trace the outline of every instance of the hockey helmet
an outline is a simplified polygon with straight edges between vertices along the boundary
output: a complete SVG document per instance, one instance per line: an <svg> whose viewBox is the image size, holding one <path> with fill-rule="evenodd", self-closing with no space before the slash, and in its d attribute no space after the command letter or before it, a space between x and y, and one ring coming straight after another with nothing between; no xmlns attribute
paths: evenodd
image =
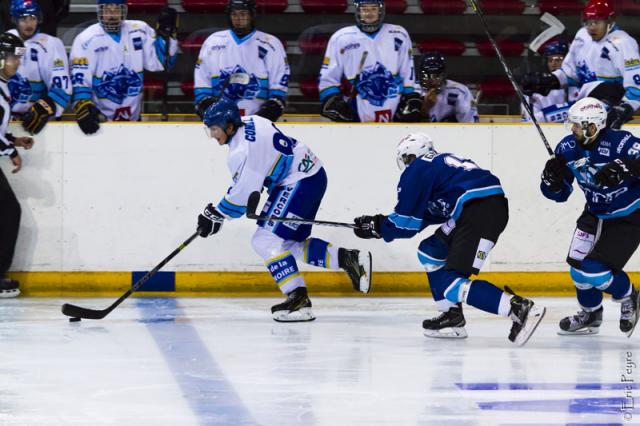
<svg viewBox="0 0 640 426"><path fill-rule="evenodd" d="M595 98L588 97L581 99L571 106L568 112L567 120L565 124L567 130L571 130L574 124L579 126L582 130L585 140L579 143L583 146L587 146L596 139L600 131L606 127L607 117L607 112L604 103ZM588 128L592 123L596 127L596 131L593 135L588 136Z"/></svg>
<svg viewBox="0 0 640 426"><path fill-rule="evenodd" d="M564 39L560 38L553 38L546 42L541 48L543 56L550 56L557 55L566 56L569 49L569 45Z"/></svg>
<svg viewBox="0 0 640 426"><path fill-rule="evenodd" d="M422 87L426 89L437 88L441 86L446 78L445 72L446 70L446 62L444 57L439 51L428 51L423 56L418 71L418 76Z"/></svg>
<svg viewBox="0 0 640 426"><path fill-rule="evenodd" d="M11 0L10 9L10 15L14 23L17 24L17 22L21 17L30 16L34 16L40 20L41 18L41 10L37 1L35 0Z"/></svg>
<svg viewBox="0 0 640 426"><path fill-rule="evenodd" d="M227 17L229 27L239 36L243 36L253 31L255 27L256 4L255 0L229 0L225 10ZM241 10L245 10L249 12L250 16L250 21L243 27L234 26L230 16L233 11L239 11Z"/></svg>
<svg viewBox="0 0 640 426"><path fill-rule="evenodd" d="M6 64L6 60L12 57L20 58L24 55L26 50L23 42L20 38L10 33L2 33L0 36L0 71L4 70Z"/></svg>
<svg viewBox="0 0 640 426"><path fill-rule="evenodd" d="M381 27L384 21L385 15L385 5L384 0L354 0L355 12L355 18L357 27L362 31L366 33L374 33L378 31ZM360 9L365 5L373 5L378 7L378 17L376 21L372 22L366 22L363 18L363 11Z"/></svg>
<svg viewBox="0 0 640 426"><path fill-rule="evenodd" d="M106 32L115 33L119 32L122 21L126 20L128 8L127 7L126 0L98 0L98 21ZM119 17L115 15L115 14L119 9ZM118 6L115 8L111 5Z"/></svg>
<svg viewBox="0 0 640 426"><path fill-rule="evenodd" d="M404 137L398 144L396 150L396 161L400 170L404 170L407 166L408 157L412 155L418 158L430 152L434 151L432 139L427 134L421 133L413 133Z"/></svg>
<svg viewBox="0 0 640 426"><path fill-rule="evenodd" d="M612 0L589 0L583 11L583 21L592 20L607 20L615 18L615 12Z"/></svg>
<svg viewBox="0 0 640 426"><path fill-rule="evenodd" d="M223 98L209 106L205 111L203 118L206 133L211 138L210 128L214 125L226 130L227 124L232 124L234 128L234 132L238 128L242 126L242 122L239 109L236 103L230 100Z"/></svg>

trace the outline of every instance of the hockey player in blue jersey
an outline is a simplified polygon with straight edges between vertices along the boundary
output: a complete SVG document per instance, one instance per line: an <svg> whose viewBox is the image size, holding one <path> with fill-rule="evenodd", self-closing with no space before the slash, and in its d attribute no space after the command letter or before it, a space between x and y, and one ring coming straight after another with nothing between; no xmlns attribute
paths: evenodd
<svg viewBox="0 0 640 426"><path fill-rule="evenodd" d="M417 255L425 270L440 316L423 322L424 334L429 337L463 338L467 336L462 306L463 302L487 312L510 318L514 321L508 339L519 345L526 343L543 317L546 310L530 300L516 295L506 286L504 292L486 280L469 280L471 274L478 274L485 260L506 226L508 219L508 204L498 178L472 161L447 153L439 153L434 150L432 140L425 134L410 134L401 140L397 148L397 162L400 169L404 169L397 188L398 201L392 215L359 216L354 222L360 227L353 232L362 238L383 238L387 243L399 238L411 238L429 225L441 224L434 234L420 243Z"/></svg>
<svg viewBox="0 0 640 426"><path fill-rule="evenodd" d="M555 149L555 156L546 162L540 186L544 196L557 202L565 202L572 193L574 179L585 194L586 206L578 220L567 258L581 311L560 321L560 334L596 334L602 321L602 292L610 294L615 302L621 303L620 330L630 338L638 320L639 294L630 281L628 275L622 270L640 243L640 140L627 131L615 130L606 127L607 113L604 104L595 98L586 97L576 102L569 110L567 124L571 125L572 134L562 139Z"/></svg>
<svg viewBox="0 0 640 426"><path fill-rule="evenodd" d="M208 107L204 114L204 123L209 134L218 144L228 146L229 152L227 163L233 179L232 185L217 205L208 204L198 218L198 228L202 238L217 233L226 219L240 218L245 212L249 195L264 188L268 189L269 197L263 208L262 216L306 219L313 220L319 208L326 189L327 176L321 162L307 146L285 135L269 120L257 115L241 117L238 106L233 102L224 98ZM283 222L259 221L257 229L252 239L253 248L264 260L266 266L281 290L288 297L285 301L272 307L273 319L280 322L309 321L315 319L304 279L299 272L296 259L312 265L347 272L355 289L367 294L370 288L371 266L371 253L337 247L321 239L310 237L312 225Z"/></svg>

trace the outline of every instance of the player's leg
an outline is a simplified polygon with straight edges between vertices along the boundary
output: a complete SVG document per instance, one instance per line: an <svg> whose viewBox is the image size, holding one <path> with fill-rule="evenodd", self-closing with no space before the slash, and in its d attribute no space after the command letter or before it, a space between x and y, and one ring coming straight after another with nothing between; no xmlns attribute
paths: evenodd
<svg viewBox="0 0 640 426"><path fill-rule="evenodd" d="M446 273L443 269L446 262L448 251L447 242L439 235L434 234L420 243L418 250L418 258L425 269L433 297L440 315L431 319L427 319L423 321L423 327L425 336L429 337L444 338L467 338L467 333L464 327L466 324L461 303L454 303L445 298L443 291L444 286L440 284L446 279Z"/></svg>
<svg viewBox="0 0 640 426"><path fill-rule="evenodd" d="M508 206L506 198L499 196L493 196L468 202L449 237L449 253L443 270L448 274L439 285L444 287L444 297L453 303L463 302L487 312L510 318L513 322L508 339L520 345L524 344L535 330L545 313L545 308L534 304L531 300L518 296L507 288L505 292L486 280L468 280L470 274L478 274L490 252L508 223Z"/></svg>
<svg viewBox="0 0 640 426"><path fill-rule="evenodd" d="M0 169L0 211L0 298L17 297L20 293L18 282L9 278L5 275L11 265L13 257L18 234L21 214L21 210L20 205L3 172Z"/></svg>

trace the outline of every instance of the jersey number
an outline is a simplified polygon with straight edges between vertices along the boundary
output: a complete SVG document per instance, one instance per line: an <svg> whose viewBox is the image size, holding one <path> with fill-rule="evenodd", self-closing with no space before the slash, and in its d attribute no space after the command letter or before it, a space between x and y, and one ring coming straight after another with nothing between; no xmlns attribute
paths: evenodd
<svg viewBox="0 0 640 426"><path fill-rule="evenodd" d="M444 158L444 162L449 166L457 168L462 168L466 170L471 170L479 168L473 161L465 159L461 159L457 157L449 155Z"/></svg>
<svg viewBox="0 0 640 426"><path fill-rule="evenodd" d="M52 85L59 88L67 89L69 86L69 78L68 76L64 76L60 77L61 76L57 76L52 79Z"/></svg>
<svg viewBox="0 0 640 426"><path fill-rule="evenodd" d="M276 150L286 156L293 156L293 150L296 144L295 140L292 140L281 132L273 123L272 125L276 130L278 132L273 135L273 145Z"/></svg>
<svg viewBox="0 0 640 426"><path fill-rule="evenodd" d="M640 74L637 74L633 76L634 83L637 85L640 85Z"/></svg>

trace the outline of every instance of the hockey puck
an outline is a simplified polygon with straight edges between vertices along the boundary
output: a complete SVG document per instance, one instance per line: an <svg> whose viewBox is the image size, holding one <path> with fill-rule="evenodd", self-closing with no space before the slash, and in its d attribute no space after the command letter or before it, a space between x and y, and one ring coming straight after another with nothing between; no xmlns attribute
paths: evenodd
<svg viewBox="0 0 640 426"><path fill-rule="evenodd" d="M69 318L69 322L76 322L81 321L81 318L75 317L73 318Z"/></svg>

